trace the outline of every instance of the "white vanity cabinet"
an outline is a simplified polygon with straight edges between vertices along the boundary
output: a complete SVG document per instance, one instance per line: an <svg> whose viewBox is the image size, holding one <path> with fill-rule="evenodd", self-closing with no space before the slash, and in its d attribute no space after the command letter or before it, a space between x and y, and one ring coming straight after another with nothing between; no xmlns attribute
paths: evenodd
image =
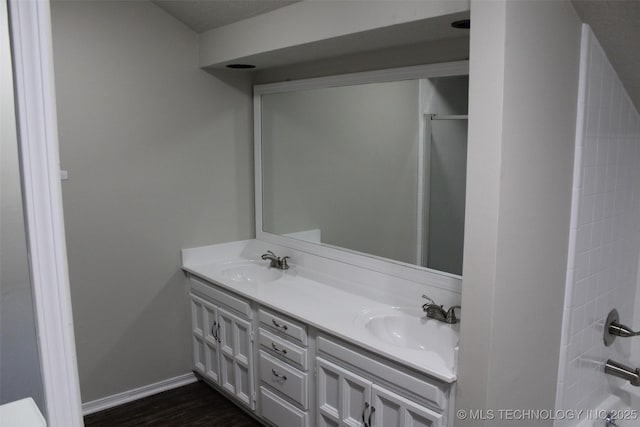
<svg viewBox="0 0 640 427"><path fill-rule="evenodd" d="M381 357L373 350L366 350L358 345L330 335L333 331L320 329L318 324L306 325L302 317L293 318L253 300L248 295L239 296L222 286L190 275L190 295L193 329L194 370L206 380L225 392L248 409L265 425L280 427L444 427L452 424L454 385L404 365L401 361Z"/></svg>
<svg viewBox="0 0 640 427"><path fill-rule="evenodd" d="M271 310L261 307L258 312L259 326L259 378L260 416L276 426L297 427L306 427L310 425L311 419L308 412L309 404L309 351L306 325Z"/></svg>
<svg viewBox="0 0 640 427"><path fill-rule="evenodd" d="M253 366L254 367L252 321L253 313L249 302L191 277L190 282L190 299L193 331L192 332L194 363L194 370L200 374L208 381L220 387L248 408L255 409L255 392Z"/></svg>
<svg viewBox="0 0 640 427"><path fill-rule="evenodd" d="M369 357L328 337L320 336L318 340L318 354L316 361L317 427L443 427L449 400L450 387L443 383L414 375L377 359ZM388 384L393 385L394 391L390 390Z"/></svg>

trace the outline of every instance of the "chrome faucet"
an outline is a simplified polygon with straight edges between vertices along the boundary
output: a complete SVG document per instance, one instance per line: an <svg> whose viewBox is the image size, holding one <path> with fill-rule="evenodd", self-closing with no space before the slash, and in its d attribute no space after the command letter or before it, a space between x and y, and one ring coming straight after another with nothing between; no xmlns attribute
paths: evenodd
<svg viewBox="0 0 640 427"><path fill-rule="evenodd" d="M630 337L640 336L640 331L634 331L629 327L614 321L609 325L608 330L610 334L616 336L625 338Z"/></svg>
<svg viewBox="0 0 640 427"><path fill-rule="evenodd" d="M632 386L640 387L640 368L634 369L625 365L609 359L606 363L604 369L605 373L629 381Z"/></svg>
<svg viewBox="0 0 640 427"><path fill-rule="evenodd" d="M617 419L615 418L615 414L612 412L608 412L604 420L605 422L605 427L618 427L618 424L616 423Z"/></svg>
<svg viewBox="0 0 640 427"><path fill-rule="evenodd" d="M609 313L606 319L605 324L603 337L605 346L609 346L613 344L613 343L617 337L621 337L626 338L631 337L640 336L640 331L634 331L629 327L623 324L619 323L619 314L617 310L613 308Z"/></svg>
<svg viewBox="0 0 640 427"><path fill-rule="evenodd" d="M442 305L436 304L434 300L429 297L425 295L422 295L422 298L426 299L428 302L422 305L422 309L426 314L427 317L446 323L450 324L454 324L459 323L460 320L456 317L455 310L462 307L458 305L450 307L448 310L445 310Z"/></svg>
<svg viewBox="0 0 640 427"><path fill-rule="evenodd" d="M270 268L276 268L281 270L285 270L289 269L288 260L291 257L287 256L281 257L276 256L273 252L269 250L266 254L261 255L261 259L266 260L270 260Z"/></svg>

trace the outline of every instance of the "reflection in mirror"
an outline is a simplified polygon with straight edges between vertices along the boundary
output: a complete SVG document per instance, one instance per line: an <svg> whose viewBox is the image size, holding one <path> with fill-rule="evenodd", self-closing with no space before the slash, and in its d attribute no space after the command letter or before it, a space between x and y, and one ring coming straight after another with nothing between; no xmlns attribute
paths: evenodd
<svg viewBox="0 0 640 427"><path fill-rule="evenodd" d="M9 40L7 6L5 0L0 0L0 191L1 198L0 211L0 404L31 397L43 413L45 408L34 313L23 209L13 88L12 63Z"/></svg>
<svg viewBox="0 0 640 427"><path fill-rule="evenodd" d="M425 230L423 234L424 243L421 264L429 268L461 275L462 269L466 180L467 136L467 118L454 115L434 115L428 117L426 149L430 155L429 169L425 178L428 198L425 209Z"/></svg>
<svg viewBox="0 0 640 427"><path fill-rule="evenodd" d="M466 155L468 75L305 89L261 94L262 231L460 275L462 268Z"/></svg>

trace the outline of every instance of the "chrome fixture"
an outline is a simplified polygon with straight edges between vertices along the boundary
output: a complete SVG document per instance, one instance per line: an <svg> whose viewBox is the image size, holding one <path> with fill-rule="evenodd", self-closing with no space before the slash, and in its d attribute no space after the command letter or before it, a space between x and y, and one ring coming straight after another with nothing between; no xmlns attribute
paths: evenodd
<svg viewBox="0 0 640 427"><path fill-rule="evenodd" d="M623 337L629 337L638 336L640 335L640 331L636 332L632 331L629 327L614 322L610 325L609 329L609 333L616 336Z"/></svg>
<svg viewBox="0 0 640 427"><path fill-rule="evenodd" d="M640 369L635 369L609 359L606 363L604 369L606 374L618 377L628 381L634 386L639 387L640 385Z"/></svg>
<svg viewBox="0 0 640 427"><path fill-rule="evenodd" d="M616 423L617 419L616 420L615 415L613 412L609 412L608 414L607 412L605 419L604 418L605 423L605 427L618 427L618 424Z"/></svg>
<svg viewBox="0 0 640 427"><path fill-rule="evenodd" d="M627 326L619 323L619 315L617 310L613 309L608 315L605 323L604 334L604 340L605 346L609 346L615 341L616 337L622 337L626 338L629 337L640 336L640 331L636 332Z"/></svg>
<svg viewBox="0 0 640 427"><path fill-rule="evenodd" d="M287 256L281 257L276 256L273 252L269 250L266 254L261 255L261 259L266 260L270 260L270 268L276 268L281 270L285 270L289 269L288 260L291 257Z"/></svg>
<svg viewBox="0 0 640 427"><path fill-rule="evenodd" d="M426 299L428 302L422 305L422 309L426 314L427 317L446 323L450 324L454 324L459 323L460 320L456 317L455 310L462 307L458 305L450 307L448 310L445 310L442 305L436 304L434 300L429 297L425 295L422 295L422 298Z"/></svg>

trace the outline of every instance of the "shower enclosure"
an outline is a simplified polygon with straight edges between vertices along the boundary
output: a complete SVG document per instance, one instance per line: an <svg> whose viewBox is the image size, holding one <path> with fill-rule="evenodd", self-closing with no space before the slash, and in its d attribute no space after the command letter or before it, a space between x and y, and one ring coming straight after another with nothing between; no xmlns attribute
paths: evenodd
<svg viewBox="0 0 640 427"><path fill-rule="evenodd" d="M612 309L618 309L621 323L636 329L640 328L640 307L638 287L638 270L640 251L640 117L601 47L588 26L584 25L582 33L581 58L572 204L572 211L562 341L556 402L556 408L563 410L582 410L584 415L594 410L617 409L640 402L640 393L626 381L605 374L605 364L609 359L636 368L640 367L640 343L638 338L617 338L611 346L606 346L604 340L605 320ZM598 420L557 420L556 425L604 425L605 412ZM639 421L620 420L617 425L628 426L638 425ZM623 400L614 403L615 396L624 396Z"/></svg>

